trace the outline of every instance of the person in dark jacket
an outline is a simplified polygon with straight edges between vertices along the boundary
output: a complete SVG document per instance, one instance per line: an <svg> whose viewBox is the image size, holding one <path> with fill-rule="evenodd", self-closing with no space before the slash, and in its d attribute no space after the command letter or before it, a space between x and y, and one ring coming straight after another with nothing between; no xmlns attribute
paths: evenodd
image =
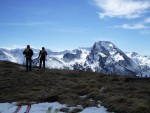
<svg viewBox="0 0 150 113"><path fill-rule="evenodd" d="M39 53L38 59L39 57L40 59L39 69L41 69L42 61L43 63L43 69L45 69L45 61L47 54L47 52L43 46L42 49Z"/></svg>
<svg viewBox="0 0 150 113"><path fill-rule="evenodd" d="M30 49L30 45L27 45L27 47L23 52L24 56L25 54L26 60L26 71L31 71L32 64L32 60L33 52L31 48Z"/></svg>

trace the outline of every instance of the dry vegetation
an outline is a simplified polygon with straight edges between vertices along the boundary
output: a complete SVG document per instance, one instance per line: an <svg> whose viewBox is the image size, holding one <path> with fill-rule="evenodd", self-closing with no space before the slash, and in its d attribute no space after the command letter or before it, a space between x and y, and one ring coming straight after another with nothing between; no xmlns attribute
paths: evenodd
<svg viewBox="0 0 150 113"><path fill-rule="evenodd" d="M5 102L18 102L22 101L33 102L54 102L56 101L71 106L82 105L83 107L96 106L100 104L106 107L110 111L118 113L150 113L150 78L143 79L139 78L132 78L114 75L109 76L107 75L100 74L88 72L75 71L57 70L48 69L44 70L40 70L36 67L30 72L25 72L24 67L19 65L8 62L0 61L0 103ZM67 109L63 109L61 110L67 112ZM77 110L73 112L78 112L81 110Z"/></svg>

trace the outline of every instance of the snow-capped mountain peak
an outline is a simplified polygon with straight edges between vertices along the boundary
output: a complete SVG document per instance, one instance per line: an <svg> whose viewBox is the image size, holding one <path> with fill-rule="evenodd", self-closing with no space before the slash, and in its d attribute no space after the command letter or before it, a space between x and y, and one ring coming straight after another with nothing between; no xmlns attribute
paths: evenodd
<svg viewBox="0 0 150 113"><path fill-rule="evenodd" d="M118 48L112 43L108 41L99 41L94 44L90 54L87 57L86 65L89 67L92 65L92 70L95 71L111 74L113 73L116 74L120 74L124 75L125 74L130 75L134 74L132 73L138 71L139 68L138 67L127 55Z"/></svg>
<svg viewBox="0 0 150 113"><path fill-rule="evenodd" d="M100 50L103 48L106 50L111 51L115 48L117 47L112 43L108 41L98 41L100 42L96 42L94 45L95 50L96 48Z"/></svg>
<svg viewBox="0 0 150 113"><path fill-rule="evenodd" d="M106 57L111 56L112 59L117 62L121 60L124 60L123 56L122 52L123 53L122 51L117 48L114 44L108 41L98 41L100 42L96 42L93 47L91 51L91 56L90 54L89 59L94 59L92 60L98 61L99 59L99 57Z"/></svg>
<svg viewBox="0 0 150 113"><path fill-rule="evenodd" d="M48 49L47 50L48 54L46 63L46 67L49 68L67 69L76 70L92 71L97 72L108 74L112 74L129 75L133 75L144 76L146 72L146 76L150 75L149 69L150 71L150 57L146 56L141 56L134 52L132 53L125 53L112 43L108 41L100 41L94 43L93 47L85 48L81 48L75 49L71 51L67 50L59 52L54 52ZM10 50L0 48L0 60L7 60L12 62L16 62L20 64L22 64L25 62L25 58L22 53L24 49L16 49ZM33 49L34 53L33 60L33 65L37 65L39 64L39 60L37 57L40 50L38 49Z"/></svg>

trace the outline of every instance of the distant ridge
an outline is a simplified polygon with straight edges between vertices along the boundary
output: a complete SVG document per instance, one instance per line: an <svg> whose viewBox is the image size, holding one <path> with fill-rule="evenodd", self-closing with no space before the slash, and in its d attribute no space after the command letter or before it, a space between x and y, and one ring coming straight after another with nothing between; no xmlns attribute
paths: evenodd
<svg viewBox="0 0 150 113"><path fill-rule="evenodd" d="M48 49L47 48L48 55L46 63L46 67L48 68L59 69L80 70L85 71L90 71L95 72L108 74L131 75L143 77L150 77L150 57L146 56L142 56L134 52L130 53L128 52L124 52L121 50L119 48L109 41L98 41L100 42L95 42L93 46L88 48L81 47L77 49L75 49L71 51L67 50L59 52L55 52ZM13 62L21 64L25 64L25 59L22 53L24 49L15 49L9 50L1 48L0 51L0 60L4 60ZM34 53L33 60L33 65L38 65L39 61L37 58L39 51L38 49L33 49Z"/></svg>

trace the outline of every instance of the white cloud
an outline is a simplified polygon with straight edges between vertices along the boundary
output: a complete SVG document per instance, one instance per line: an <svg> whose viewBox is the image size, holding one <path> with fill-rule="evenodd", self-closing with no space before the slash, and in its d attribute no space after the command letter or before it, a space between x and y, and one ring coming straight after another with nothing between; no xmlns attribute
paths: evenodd
<svg viewBox="0 0 150 113"><path fill-rule="evenodd" d="M115 26L112 28L117 28L130 29L144 29L149 28L143 24L139 23L139 24L130 25L128 24L124 24L119 26Z"/></svg>
<svg viewBox="0 0 150 113"><path fill-rule="evenodd" d="M141 16L147 12L150 7L150 1L148 0L93 0L97 3L96 4L100 10L100 11L99 15L101 19L105 17L111 17L126 18L130 19L135 18L141 17Z"/></svg>

